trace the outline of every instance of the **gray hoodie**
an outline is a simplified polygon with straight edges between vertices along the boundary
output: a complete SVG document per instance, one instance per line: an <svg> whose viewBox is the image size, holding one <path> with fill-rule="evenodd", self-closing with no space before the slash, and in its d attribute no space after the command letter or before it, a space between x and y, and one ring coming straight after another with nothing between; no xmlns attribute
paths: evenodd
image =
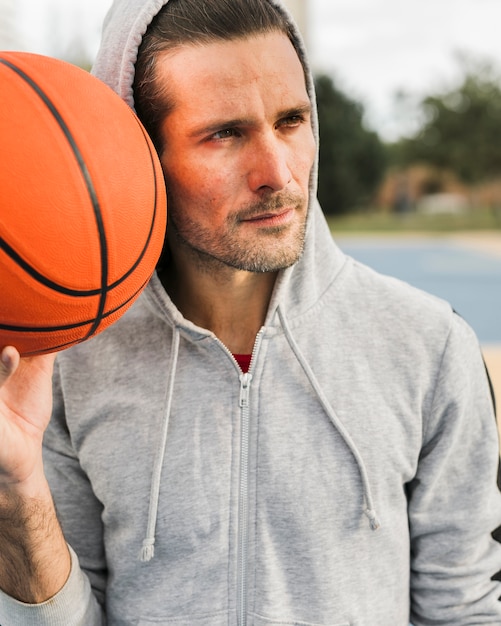
<svg viewBox="0 0 501 626"><path fill-rule="evenodd" d="M264 325L257 337L248 375L242 373L230 352L213 334L181 317L155 275L137 303L113 326L95 338L58 355L54 414L45 439L45 463L61 522L72 553L72 572L64 588L47 603L28 607L0 594L1 626L168 626L389 626L472 625L501 623L500 586L490 578L501 568L501 550L490 534L501 522L501 498L496 486L498 443L493 409L477 340L469 327L442 301L374 271L343 255L334 242L312 191L305 252L298 263L280 274ZM164 0L116 0L106 22L103 44L94 71L133 106L131 86L137 49L144 31Z"/></svg>

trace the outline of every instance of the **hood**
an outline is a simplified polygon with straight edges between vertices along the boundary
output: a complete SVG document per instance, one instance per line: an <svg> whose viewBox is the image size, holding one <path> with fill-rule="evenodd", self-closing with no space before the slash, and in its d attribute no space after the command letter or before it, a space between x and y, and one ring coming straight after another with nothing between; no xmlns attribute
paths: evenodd
<svg viewBox="0 0 501 626"><path fill-rule="evenodd" d="M134 109L133 83L138 50L143 36L151 22L168 0L114 0L104 20L101 44L91 72L112 88L130 107ZM269 0L270 4L278 8L285 17L290 26L294 45L303 63L307 76L307 87L313 106L313 111L316 111L314 90L312 75L307 58L305 46L300 32L291 15L280 0ZM312 116L315 136L318 140L318 127L316 114Z"/></svg>
<svg viewBox="0 0 501 626"><path fill-rule="evenodd" d="M274 314L277 303L282 301L291 319L305 312L315 303L344 263L344 257L334 244L324 217L316 199L318 164L318 122L313 77L308 61L305 46L299 30L292 17L280 0L268 0L281 11L290 25L294 45L305 69L308 93L312 104L312 125L317 147L317 154L310 178L310 203L305 248L302 258L296 265L282 272L277 284L269 313L268 322ZM143 36L152 20L168 0L114 0L104 22L101 45L91 72L111 87L130 107L134 109L133 84L137 54Z"/></svg>

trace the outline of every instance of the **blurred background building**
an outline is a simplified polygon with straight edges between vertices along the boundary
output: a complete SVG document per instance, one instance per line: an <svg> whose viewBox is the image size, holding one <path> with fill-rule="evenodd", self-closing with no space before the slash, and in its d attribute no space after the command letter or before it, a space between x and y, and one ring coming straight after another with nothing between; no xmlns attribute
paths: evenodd
<svg viewBox="0 0 501 626"><path fill-rule="evenodd" d="M309 31L309 13L310 9L309 4L309 0L285 0L285 4L294 17L301 31L306 44L308 47Z"/></svg>
<svg viewBox="0 0 501 626"><path fill-rule="evenodd" d="M5 50L10 50L18 48L20 45L20 39L16 21L16 0L0 0L0 49Z"/></svg>

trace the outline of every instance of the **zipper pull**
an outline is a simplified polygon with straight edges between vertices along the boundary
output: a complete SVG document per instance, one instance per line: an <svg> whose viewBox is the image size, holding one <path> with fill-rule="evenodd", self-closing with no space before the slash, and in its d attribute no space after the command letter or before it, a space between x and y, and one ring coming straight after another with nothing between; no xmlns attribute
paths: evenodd
<svg viewBox="0 0 501 626"><path fill-rule="evenodd" d="M241 387L240 388L240 396L239 405L241 408L245 408L249 406L250 383L252 379L252 375L248 373L242 373L240 376Z"/></svg>

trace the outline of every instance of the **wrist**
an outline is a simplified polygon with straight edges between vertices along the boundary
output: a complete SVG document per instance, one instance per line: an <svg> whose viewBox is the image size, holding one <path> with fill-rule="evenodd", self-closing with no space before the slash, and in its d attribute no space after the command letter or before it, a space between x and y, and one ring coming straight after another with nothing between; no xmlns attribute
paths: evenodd
<svg viewBox="0 0 501 626"><path fill-rule="evenodd" d="M0 543L2 547L0 554L0 588L10 596L24 603L34 604L46 601L60 590L68 577L71 564L68 548L60 527L51 495L46 482L35 486L30 480L30 484L17 485L13 488L0 490Z"/></svg>
<svg viewBox="0 0 501 626"><path fill-rule="evenodd" d="M8 477L0 473L0 507L5 503L18 501L52 501L52 496L45 475L41 458L35 465L30 474L22 480Z"/></svg>

